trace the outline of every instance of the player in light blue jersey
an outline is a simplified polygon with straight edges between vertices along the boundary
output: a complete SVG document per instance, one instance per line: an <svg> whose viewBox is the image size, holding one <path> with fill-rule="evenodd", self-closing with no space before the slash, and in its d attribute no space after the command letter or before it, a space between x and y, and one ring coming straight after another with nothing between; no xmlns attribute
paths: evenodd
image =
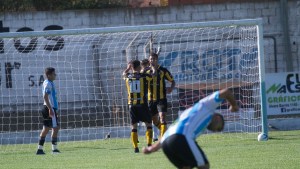
<svg viewBox="0 0 300 169"><path fill-rule="evenodd" d="M162 148L164 153L168 158L177 168L181 168L185 169L197 167L201 169L208 169L209 165L208 161L204 153L201 149L196 142L196 138L201 134L203 130L207 129L211 131L222 131L224 127L224 120L222 114L215 113L216 109L225 98L229 102L230 106L230 111L235 112L239 109L232 93L227 89L223 89L225 90L218 91L202 99L192 107L184 111L176 121L173 125L171 125L159 142L149 147L143 149L144 154L149 154L158 150Z"/></svg>
<svg viewBox="0 0 300 169"><path fill-rule="evenodd" d="M52 141L52 153L60 153L60 152L57 148L57 137L59 129L58 119L57 112L58 107L57 96L56 97L57 92L55 86L53 82L56 78L55 68L49 67L45 69L45 74L47 78L43 83L43 91L42 89L44 104L42 111L43 119L44 119L43 124L43 128L40 134L38 149L36 153L37 155L41 155L45 154L43 150L43 148L46 136L51 128L52 128L52 133L51 137Z"/></svg>

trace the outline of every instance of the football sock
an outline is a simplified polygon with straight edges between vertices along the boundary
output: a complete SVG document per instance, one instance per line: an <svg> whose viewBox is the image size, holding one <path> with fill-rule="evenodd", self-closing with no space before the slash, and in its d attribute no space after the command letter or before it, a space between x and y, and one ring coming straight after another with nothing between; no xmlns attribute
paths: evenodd
<svg viewBox="0 0 300 169"><path fill-rule="evenodd" d="M155 125L161 132L161 123L159 122L156 124Z"/></svg>
<svg viewBox="0 0 300 169"><path fill-rule="evenodd" d="M45 141L45 137L40 137L39 142L38 149L43 149L43 148Z"/></svg>
<svg viewBox="0 0 300 169"><path fill-rule="evenodd" d="M167 127L166 123L162 123L164 124L161 124L161 138L163 136L167 129Z"/></svg>
<svg viewBox="0 0 300 169"><path fill-rule="evenodd" d="M147 127L146 136L147 144L148 146L152 144L152 140L153 134L152 127Z"/></svg>
<svg viewBox="0 0 300 169"><path fill-rule="evenodd" d="M137 148L138 146L138 138L137 129L132 129L131 134L131 140L134 148Z"/></svg>
<svg viewBox="0 0 300 169"><path fill-rule="evenodd" d="M57 138L52 137L52 150L56 150L57 148Z"/></svg>

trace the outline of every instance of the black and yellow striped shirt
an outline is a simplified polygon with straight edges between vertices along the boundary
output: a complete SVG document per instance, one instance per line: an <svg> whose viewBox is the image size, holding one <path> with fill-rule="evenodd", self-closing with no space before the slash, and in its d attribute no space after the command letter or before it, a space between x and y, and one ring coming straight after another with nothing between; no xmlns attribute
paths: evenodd
<svg viewBox="0 0 300 169"><path fill-rule="evenodd" d="M127 73L124 78L126 82L126 84L128 95L128 104L135 105L139 104L143 104L147 103L147 100L146 95L147 97L148 84L151 80L152 79L150 75L139 73Z"/></svg>
<svg viewBox="0 0 300 169"><path fill-rule="evenodd" d="M171 74L166 68L159 66L157 70L157 75L153 76L152 77L152 78L148 84L148 100L150 101L154 101L167 98L166 97L166 87L165 80L168 80L169 82L173 82L174 80ZM152 74L152 70L148 70L147 73L148 74Z"/></svg>

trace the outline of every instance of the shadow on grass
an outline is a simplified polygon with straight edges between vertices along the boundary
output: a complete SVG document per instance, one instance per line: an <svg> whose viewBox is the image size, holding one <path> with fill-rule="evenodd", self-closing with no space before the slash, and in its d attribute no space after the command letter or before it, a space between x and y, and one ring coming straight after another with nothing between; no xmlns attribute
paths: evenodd
<svg viewBox="0 0 300 169"><path fill-rule="evenodd" d="M109 149L110 150L126 150L131 149L127 147L125 148L124 146L123 148L119 148Z"/></svg>
<svg viewBox="0 0 300 169"><path fill-rule="evenodd" d="M98 147L94 146L96 147L75 147L72 149L94 149L92 150L101 149L106 149L108 148Z"/></svg>
<svg viewBox="0 0 300 169"><path fill-rule="evenodd" d="M279 135L274 137L274 136L268 138L271 140L299 140L300 139L300 135L298 134L281 134L283 135Z"/></svg>

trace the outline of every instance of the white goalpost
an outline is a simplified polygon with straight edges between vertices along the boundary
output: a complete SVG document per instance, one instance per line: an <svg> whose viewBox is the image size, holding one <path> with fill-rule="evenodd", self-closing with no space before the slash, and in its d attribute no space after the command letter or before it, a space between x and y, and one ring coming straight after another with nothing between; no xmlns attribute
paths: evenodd
<svg viewBox="0 0 300 169"><path fill-rule="evenodd" d="M264 62L262 23L261 19L242 20L168 24L85 29L60 30L54 31L4 33L0 34L0 65L0 150L2 146L21 144L37 144L40 130L42 129L42 119L41 110L43 102L41 85L44 79L44 69L50 66L56 69L57 77L56 84L58 92L60 131L59 138L61 142L95 140L110 138L128 138L130 134L130 119L127 104L127 95L121 73L125 69L128 62L133 59L141 60L147 58L150 49L160 48L159 63L171 72L177 84L176 89L168 97L168 103L169 107L167 117L168 124L172 123L182 111L189 107L202 98L216 90L224 88L232 88L241 110L237 113L228 112L226 102L217 110L225 116L226 124L224 132L235 133L247 133L241 137L254 139L260 133L268 135L265 97L264 76L265 69Z"/></svg>

